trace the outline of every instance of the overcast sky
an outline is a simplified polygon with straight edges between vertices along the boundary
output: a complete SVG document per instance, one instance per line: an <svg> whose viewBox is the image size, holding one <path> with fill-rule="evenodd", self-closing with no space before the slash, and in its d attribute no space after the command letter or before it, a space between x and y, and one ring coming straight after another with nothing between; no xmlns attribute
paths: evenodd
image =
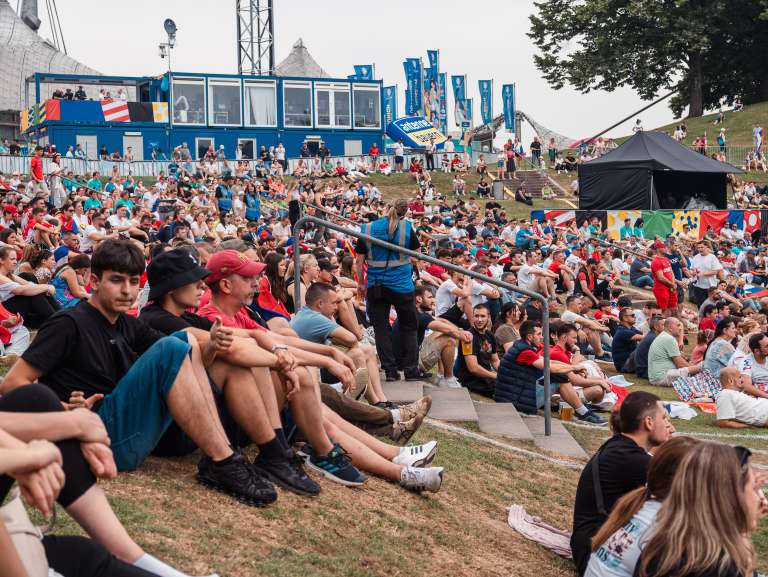
<svg viewBox="0 0 768 577"><path fill-rule="evenodd" d="M357 0L275 0L276 62L286 57L300 36L316 60L330 75L343 78L352 73L354 64L375 63L377 77L389 84L398 84L400 113L404 106L404 76L402 62L406 57L425 57L428 49L440 49L440 70L449 74L468 74L468 96L473 97L475 118L479 119L478 79L494 79L494 114L501 113L501 85L516 82L517 106L548 128L574 138L588 137L643 106L643 102L630 90L581 94L569 89L554 91L544 82L533 62L534 46L526 34L529 28L528 16L534 11L533 0L475 0L471 2L452 0L386 0L371 4ZM133 0L129 3L110 0L56 0L69 55L107 75L146 75L162 73L168 64L159 58L157 44L164 40L163 20L172 17L180 30L173 56L173 71L237 73L235 0ZM646 129L671 121L673 116L664 103L640 115ZM617 135L630 133L631 123L627 123L612 132ZM43 13L42 35L51 35ZM449 88L449 119L453 113L452 95Z"/></svg>

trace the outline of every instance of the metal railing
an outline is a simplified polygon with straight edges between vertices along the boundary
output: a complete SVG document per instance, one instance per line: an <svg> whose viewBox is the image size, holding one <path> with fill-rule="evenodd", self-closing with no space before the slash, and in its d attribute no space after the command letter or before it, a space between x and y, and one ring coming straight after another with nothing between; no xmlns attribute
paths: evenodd
<svg viewBox="0 0 768 577"><path fill-rule="evenodd" d="M542 295L505 282L427 255L383 241L364 233L347 229L341 226L313 216L302 216L295 224L293 230L294 286L294 302L297 310L301 301L300 287L301 283L300 244L300 234L305 225L310 223L361 239L369 243L406 256L427 262L501 288L511 292L517 293L539 301L542 306L542 329L544 348L544 373L543 378L544 400L545 436L551 436L551 412L550 365L549 318L549 305L547 299Z"/></svg>

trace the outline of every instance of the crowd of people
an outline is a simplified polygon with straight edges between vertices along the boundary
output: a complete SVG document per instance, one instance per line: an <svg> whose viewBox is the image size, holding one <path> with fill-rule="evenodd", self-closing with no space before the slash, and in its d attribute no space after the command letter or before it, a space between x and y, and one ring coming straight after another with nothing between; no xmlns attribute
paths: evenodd
<svg viewBox="0 0 768 577"><path fill-rule="evenodd" d="M461 388L533 415L544 406L543 339L549 339L552 402L585 423L604 427L617 401L607 367L682 391L708 392L716 401L718 426L768 425L768 300L747 291L766 282L766 245L729 228L702 240L645 238L642 222L627 222L615 244L598 218L564 224L511 218L487 192L466 198L466 189L451 196L437 191L427 167L410 168L417 191L412 198L385 202L375 185L352 173L286 175L281 161L263 173L247 162L224 174L207 172L205 161L191 166L184 159L152 183L119 174L42 174L42 148L37 147L28 181L15 174L0 180L4 192L0 236L0 341L10 370L0 385L0 451L9 451L0 479L0 494L6 494L15 479L28 501L47 515L56 498L93 540L46 537L43 544L50 566L62 575L183 575L145 552L126 534L95 481L139 468L149 455L178 456L201 452L195 476L200 483L254 506L268 506L278 498L276 487L310 498L323 490L311 473L345 486L362 486L371 474L416 492L438 492L443 484L444 468L435 465L437 442L405 446L430 413L430 396L402 406L387 399L385 382L427 380L442 388ZM607 516L621 496L643 485L669 446L676 466L686 445L667 440L672 429L666 411L652 394L631 393L613 414L615 435L588 465L577 490L573 552L582 573L594 544L596 558L614 568L614 535L635 515L662 528L678 522L678 503L700 499L690 478L672 481L667 460L660 463L666 489L617 508L622 520ZM755 526L761 482L731 449L700 445L686 469L713 467L706 457L724 463L718 479L732 483L734 500L744 512L726 543L702 545L698 526L684 525L674 543L649 539L646 554L637 553L641 575L700 575L709 562L741 576L755 564L749 549L733 549ZM317 217L294 243L293 227L302 215ZM679 554L691 540L708 550L692 559ZM696 360L682 352L697 330L700 334ZM603 542L589 542L604 521L613 528ZM606 494L593 503L595 478L602 482ZM73 558L86 557L99 567L71 566ZM644 508L652 496L676 505ZM544 300L523 297L509 286L544 296ZM468 170L460 161L451 169L457 179ZM544 314L549 315L549 334L541 333ZM255 459L242 452L249 445L257 448ZM683 302L686 296L700 308L698 313ZM473 168L485 177L485 163ZM434 256L432 263L410 256Z"/></svg>

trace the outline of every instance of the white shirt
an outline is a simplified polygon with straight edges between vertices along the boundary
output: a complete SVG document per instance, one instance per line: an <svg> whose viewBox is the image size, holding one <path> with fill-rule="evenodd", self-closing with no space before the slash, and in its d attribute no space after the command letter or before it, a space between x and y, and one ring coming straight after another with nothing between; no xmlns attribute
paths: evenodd
<svg viewBox="0 0 768 577"><path fill-rule="evenodd" d="M716 415L717 420L734 420L754 426L763 427L768 421L768 399L760 398L756 398L739 391L728 389L724 389L717 394L716 401L717 410Z"/></svg>
<svg viewBox="0 0 768 577"><path fill-rule="evenodd" d="M535 266L531 266L525 263L518 271L517 276L518 284L520 287L530 291L532 288L536 277L532 272L537 269Z"/></svg>
<svg viewBox="0 0 768 577"><path fill-rule="evenodd" d="M443 149L445 153L452 153L455 151L455 147L453 141L450 139L446 141L444 145L444 149Z"/></svg>
<svg viewBox="0 0 768 577"><path fill-rule="evenodd" d="M122 218L116 214L112 215L108 218L108 221L112 227L124 227L133 225L132 224L129 218Z"/></svg>
<svg viewBox="0 0 768 577"><path fill-rule="evenodd" d="M743 358L738 367L740 373L749 375L754 386L761 390L766 391L768 390L768 361L761 364L756 360L753 353L750 353Z"/></svg>
<svg viewBox="0 0 768 577"><path fill-rule="evenodd" d="M691 268L698 273L702 273L715 270L722 270L723 266L715 255L711 253L705 257L700 254L695 255L692 260L692 264ZM711 275L713 276L702 277L698 277L695 284L698 288L706 289L717 286L718 280L717 275Z"/></svg>
<svg viewBox="0 0 768 577"><path fill-rule="evenodd" d="M232 237L236 236L237 231L237 227L232 224L225 225L221 223L218 223L215 230L218 233L224 233L224 237Z"/></svg>
<svg viewBox="0 0 768 577"><path fill-rule="evenodd" d="M490 288L489 286L476 280L472 280L471 298L471 302L473 307L479 304L487 302L487 297L481 294L483 291Z"/></svg>
<svg viewBox="0 0 768 577"><path fill-rule="evenodd" d="M403 144L399 142L395 144L394 148L395 156L403 156L404 154L404 148Z"/></svg>
<svg viewBox="0 0 768 577"><path fill-rule="evenodd" d="M88 225L85 230L84 234L81 240L81 248L84 252L94 248L94 241L89 237L95 233L105 234L107 229L101 228L97 228L93 225Z"/></svg>
<svg viewBox="0 0 768 577"><path fill-rule="evenodd" d="M442 283L436 292L435 298L435 302L437 317L443 314L448 310L456 303L457 298L458 297L451 292L458 288L454 281L449 279Z"/></svg>

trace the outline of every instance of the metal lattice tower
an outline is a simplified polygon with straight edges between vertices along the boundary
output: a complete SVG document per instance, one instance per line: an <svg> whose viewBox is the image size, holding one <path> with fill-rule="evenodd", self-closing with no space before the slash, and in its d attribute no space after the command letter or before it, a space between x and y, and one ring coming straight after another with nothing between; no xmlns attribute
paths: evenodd
<svg viewBox="0 0 768 577"><path fill-rule="evenodd" d="M238 47L238 74L267 75L275 74L275 62L273 12L273 0L236 0Z"/></svg>

